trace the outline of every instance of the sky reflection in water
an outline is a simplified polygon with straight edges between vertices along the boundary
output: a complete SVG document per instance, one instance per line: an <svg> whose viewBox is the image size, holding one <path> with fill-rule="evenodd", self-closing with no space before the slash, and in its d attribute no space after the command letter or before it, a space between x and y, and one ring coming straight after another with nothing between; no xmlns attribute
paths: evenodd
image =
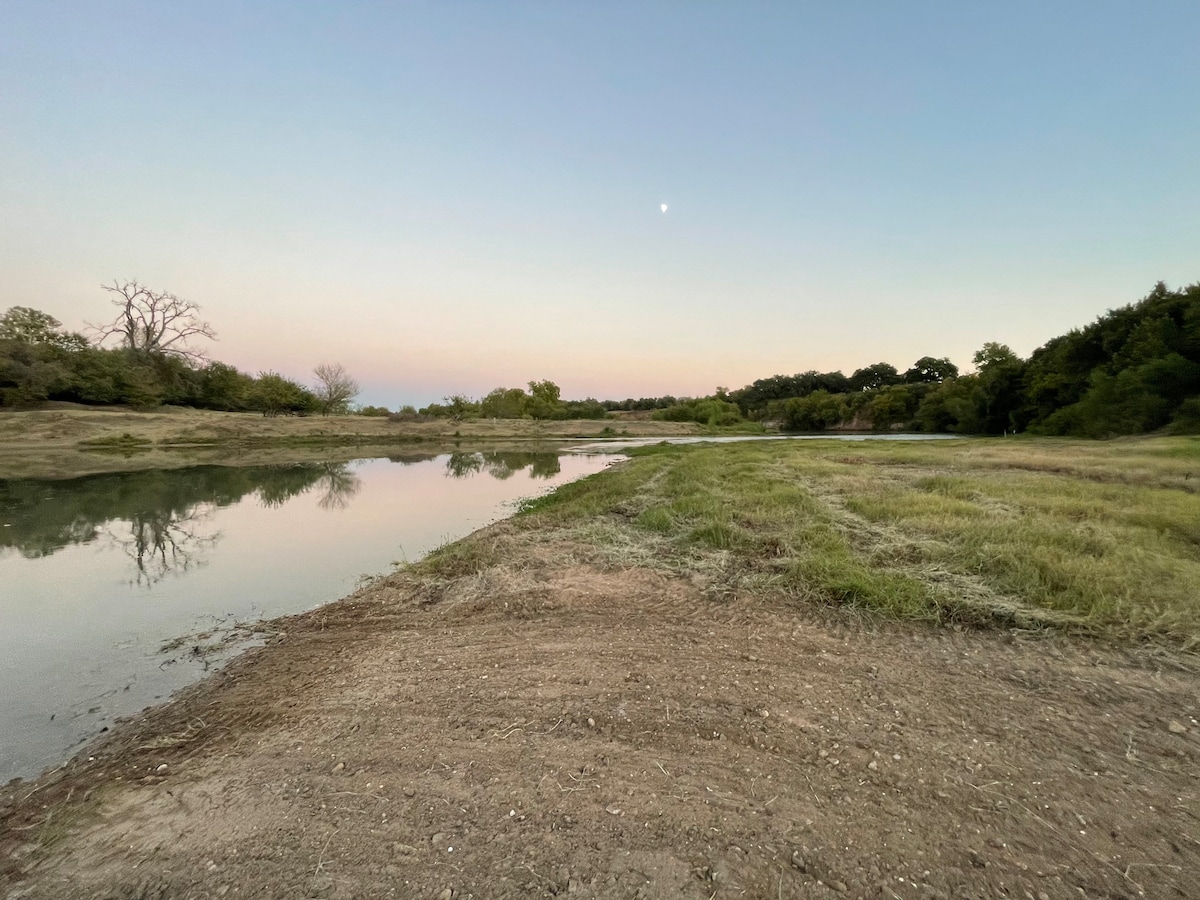
<svg viewBox="0 0 1200 900"><path fill-rule="evenodd" d="M191 642L167 653L160 649L174 638L238 622L299 612L350 593L361 576L387 571L395 561L410 561L507 513L513 502L606 467L612 456L467 451L447 455L250 467L214 466L101 475L63 481L0 481L0 778L28 777L66 757L72 748L118 717L139 710L204 674L205 660L189 655Z"/></svg>

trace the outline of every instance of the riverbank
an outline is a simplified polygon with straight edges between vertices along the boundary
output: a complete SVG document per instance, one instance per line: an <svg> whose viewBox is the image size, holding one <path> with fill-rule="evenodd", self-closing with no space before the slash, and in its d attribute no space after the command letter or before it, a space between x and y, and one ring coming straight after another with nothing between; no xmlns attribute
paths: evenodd
<svg viewBox="0 0 1200 900"><path fill-rule="evenodd" d="M647 419L573 420L566 421L492 420L393 422L383 418L357 416L267 417L250 413L232 413L169 407L144 412L122 408L93 408L57 403L49 408L25 411L0 411L0 478L58 478L113 471L179 467L238 457L253 459L254 463L315 452L323 458L339 452L346 458L370 452L421 452L433 447L444 453L457 442L475 446L513 447L612 437L659 437L702 434L704 430L692 423L659 422Z"/></svg>
<svg viewBox="0 0 1200 900"><path fill-rule="evenodd" d="M166 705L150 710L57 772L0 790L0 867L11 897L76 897L631 896L1186 897L1200 872L1197 773L1200 763L1200 669L1195 652L1200 497L1193 482L1200 442L1181 439L1119 442L939 442L937 446L808 442L646 450L618 468L586 480L327 607L275 623L272 641Z"/></svg>

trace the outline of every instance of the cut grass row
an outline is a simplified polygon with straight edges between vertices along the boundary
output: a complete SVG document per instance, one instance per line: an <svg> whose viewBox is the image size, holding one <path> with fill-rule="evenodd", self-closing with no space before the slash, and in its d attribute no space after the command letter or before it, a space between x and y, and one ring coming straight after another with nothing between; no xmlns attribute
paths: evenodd
<svg viewBox="0 0 1200 900"><path fill-rule="evenodd" d="M899 443L812 441L642 448L628 462L529 503L514 524L520 529L592 546L618 564L652 565L692 578L714 594L747 591L771 592L800 602L844 606L900 618L1076 631L1123 639L1151 639L1189 648L1200 646L1200 439L1154 438L1106 443L1021 439ZM455 545L435 554L425 565L446 575L487 563L477 547Z"/></svg>

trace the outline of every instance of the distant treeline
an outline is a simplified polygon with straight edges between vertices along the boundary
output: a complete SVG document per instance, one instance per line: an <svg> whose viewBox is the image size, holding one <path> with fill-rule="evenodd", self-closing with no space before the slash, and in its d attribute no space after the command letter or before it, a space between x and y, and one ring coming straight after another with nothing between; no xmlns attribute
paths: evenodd
<svg viewBox="0 0 1200 900"><path fill-rule="evenodd" d="M1173 292L1160 282L1143 301L1109 312L1087 326L1052 339L1025 360L1001 343L988 343L972 358L977 371L962 376L947 359L923 358L903 374L888 363L876 363L851 374L810 372L762 379L736 392L718 393L704 402L723 401L733 405L742 417L777 424L790 431L820 431L831 428L890 429L899 427L918 431L993 434L1012 432L1099 437L1143 433L1169 427L1178 432L1200 433L1200 283ZM681 408L664 411L668 417ZM719 416L732 412L722 407Z"/></svg>
<svg viewBox="0 0 1200 900"><path fill-rule="evenodd" d="M527 389L498 387L478 400L455 394L421 409L366 406L352 411L401 421L435 418L605 419L613 413L650 412L654 418L720 427L757 422L791 431L912 429L917 431L992 434L1015 432L1099 437L1146 432L1169 427L1178 432L1200 432L1200 283L1173 292L1160 282L1144 300L1105 314L1091 324L1050 340L1025 360L1001 343L987 343L973 358L975 371L964 375L946 358L924 357L903 371L883 361L851 373L810 371L761 379L736 391L720 388L706 398L660 397L622 400L563 400L558 385L548 380L530 382ZM123 346L105 350L78 334L65 332L51 315L25 307L13 307L0 317L0 407L22 407L49 400L142 407L170 404L218 410L259 411L267 415L346 411L358 385L339 367L317 367L318 385L312 389L271 371L252 376L231 366L167 348L130 325L116 329ZM128 312L130 287L145 291L137 282L106 289L118 294L117 305ZM181 303L170 294L150 295Z"/></svg>

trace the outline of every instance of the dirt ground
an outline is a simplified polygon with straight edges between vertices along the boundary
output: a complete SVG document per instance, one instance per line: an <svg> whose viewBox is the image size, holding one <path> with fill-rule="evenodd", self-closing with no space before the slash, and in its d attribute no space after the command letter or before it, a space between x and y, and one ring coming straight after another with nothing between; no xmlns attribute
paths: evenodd
<svg viewBox="0 0 1200 900"><path fill-rule="evenodd" d="M1113 648L1074 639L863 622L750 595L709 600L694 583L642 569L600 566L578 546L547 543L517 563L438 583L398 572L329 607L277 623L283 633L166 705L149 711L43 780L0 788L0 897L47 898L669 897L1070 898L1200 897L1200 677L1194 657ZM508 525L501 522L487 537L503 542Z"/></svg>

